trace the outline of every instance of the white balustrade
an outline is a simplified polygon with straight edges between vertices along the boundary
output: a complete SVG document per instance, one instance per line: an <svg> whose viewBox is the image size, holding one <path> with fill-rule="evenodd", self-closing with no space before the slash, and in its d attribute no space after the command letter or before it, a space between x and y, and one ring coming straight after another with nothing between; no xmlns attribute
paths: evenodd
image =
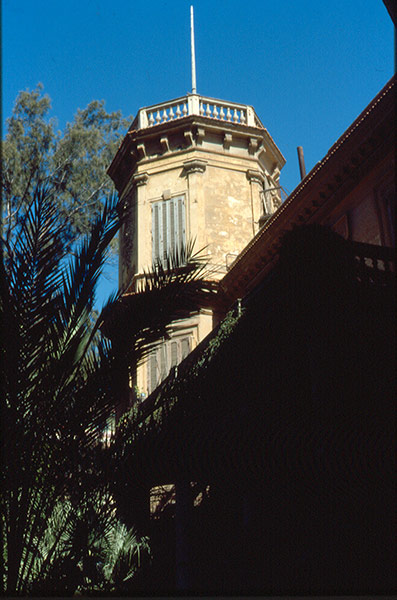
<svg viewBox="0 0 397 600"><path fill-rule="evenodd" d="M254 127L263 128L262 124L251 106L217 100L200 96L196 94L189 94L188 96L149 107L140 109L139 113L134 121L133 126L137 129L141 129L156 126L171 121L177 120L186 116L197 115L219 121L224 121Z"/></svg>

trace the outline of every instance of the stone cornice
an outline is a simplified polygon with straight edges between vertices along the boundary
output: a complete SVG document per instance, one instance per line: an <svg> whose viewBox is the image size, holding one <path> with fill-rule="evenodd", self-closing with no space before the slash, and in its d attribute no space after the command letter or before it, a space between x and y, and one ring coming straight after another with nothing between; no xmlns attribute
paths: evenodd
<svg viewBox="0 0 397 600"><path fill-rule="evenodd" d="M146 185L149 178L149 174L147 172L143 172L141 173L135 174L132 179L133 179L134 184L138 187L141 186Z"/></svg>
<svg viewBox="0 0 397 600"><path fill-rule="evenodd" d="M262 146L274 155L275 161L279 163L279 169L285 164L285 159L266 129L259 128L226 121L218 121L209 117L193 115L140 130L132 129L128 132L121 145L107 172L115 182L122 162L132 153L139 160L145 159L149 142L155 142L161 147L161 141L163 138L163 147L166 147L165 136L169 141L171 136L180 133L184 136L186 147L193 145L195 140L199 143L209 134L220 134L222 138L222 144L226 139L226 145L229 145L230 135L235 139L242 138L247 140L247 146L250 152L254 153Z"/></svg>
<svg viewBox="0 0 397 600"><path fill-rule="evenodd" d="M184 172L188 175L192 173L197 173L195 172L201 173L205 172L208 163L204 160L196 159L191 159L189 160L184 162L183 164Z"/></svg>
<svg viewBox="0 0 397 600"><path fill-rule="evenodd" d="M251 183L253 182L263 186L265 180L263 174L259 171L251 169L248 169L246 173L247 178Z"/></svg>

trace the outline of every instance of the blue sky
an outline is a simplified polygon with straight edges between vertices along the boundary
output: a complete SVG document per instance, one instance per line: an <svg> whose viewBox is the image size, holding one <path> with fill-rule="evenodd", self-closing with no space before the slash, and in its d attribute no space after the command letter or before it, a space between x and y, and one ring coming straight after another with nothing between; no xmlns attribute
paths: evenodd
<svg viewBox="0 0 397 600"><path fill-rule="evenodd" d="M194 4L196 39L197 89L199 94L252 105L287 160L281 175L281 185L291 192L300 180L296 147L303 146L307 172L324 156L329 148L390 78L393 74L393 25L382 0L318 0L250 1L196 0ZM105 99L107 111L121 110L124 115L135 115L140 107L182 96L191 89L190 66L190 1L181 0L141 2L131 0L2 0L2 46L3 120L9 115L17 93L42 82L53 103L53 115L58 118L60 129L72 119L77 108L84 108L92 99ZM117 283L111 268L101 290L101 295Z"/></svg>

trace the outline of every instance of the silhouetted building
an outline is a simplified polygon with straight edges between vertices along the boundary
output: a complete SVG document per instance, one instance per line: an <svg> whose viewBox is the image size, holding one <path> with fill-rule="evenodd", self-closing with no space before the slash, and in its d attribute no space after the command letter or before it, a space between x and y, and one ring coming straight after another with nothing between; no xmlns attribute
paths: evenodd
<svg viewBox="0 0 397 600"><path fill-rule="evenodd" d="M219 324L180 365L139 407L138 420L131 427L131 444L118 474L124 485L120 498L122 515L153 537L154 569L135 584L141 591L193 590L200 593L313 594L383 594L396 590L396 516L394 331L395 307L394 263L395 141L395 78L392 79L247 244L221 279L214 312Z"/></svg>

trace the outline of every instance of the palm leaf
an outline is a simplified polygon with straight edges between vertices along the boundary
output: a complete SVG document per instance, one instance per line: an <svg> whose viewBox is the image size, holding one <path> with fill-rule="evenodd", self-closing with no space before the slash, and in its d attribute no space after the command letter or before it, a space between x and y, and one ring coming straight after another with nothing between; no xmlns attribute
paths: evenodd
<svg viewBox="0 0 397 600"><path fill-rule="evenodd" d="M1 352L1 376L2 381L1 418L3 461L1 507L1 527L4 543L5 570L3 583L6 591L25 593L34 579L42 577L52 560L58 561L64 527L59 517L58 503L67 497L69 489L78 483L79 475L75 466L92 445L99 428L105 424L114 406L114 400L109 387L112 361L109 356L109 343L103 340L95 347L97 325L91 327L89 316L95 296L95 289L109 243L119 227L115 200L109 201L94 226L91 237L82 244L72 262L68 261L62 239L63 225L59 221L49 189L37 187L31 205L19 223L14 236L4 244L4 262L1 266L1 305L3 329ZM52 545L48 542L52 530L57 532Z"/></svg>
<svg viewBox="0 0 397 600"><path fill-rule="evenodd" d="M123 370L127 373L127 367L137 364L151 352L155 344L163 337L167 337L170 324L176 320L186 318L197 312L201 307L211 306L217 286L216 282L210 279L203 250L193 254L193 243L189 243L186 247L182 246L168 256L164 262L160 261L155 263L150 270L144 272L138 281L136 291L127 291L117 300L104 307L101 317L103 330L111 339L119 364L123 364Z"/></svg>
<svg viewBox="0 0 397 600"><path fill-rule="evenodd" d="M59 219L51 189L37 185L31 204L3 245L4 261L0 266L0 304L3 328L0 348L2 461L0 502L3 545L3 589L9 593L27 594L36 591L73 591L73 585L81 590L121 588L137 570L140 553L147 553L147 540L141 540L116 522L114 501L109 491L111 460L98 443L100 433L109 421L122 394L128 366L136 364L165 332L170 321L189 315L211 300L214 283L206 280L205 264L200 256L193 254L192 245L180 249L163 264L154 265L138 286L138 292L112 297L97 321L92 323L91 312L95 299L95 290L110 242L121 224L115 199L109 200L95 223L90 237L83 241L73 257L68 256L64 238L64 225ZM99 327L105 320L112 333L111 340L105 338Z"/></svg>

